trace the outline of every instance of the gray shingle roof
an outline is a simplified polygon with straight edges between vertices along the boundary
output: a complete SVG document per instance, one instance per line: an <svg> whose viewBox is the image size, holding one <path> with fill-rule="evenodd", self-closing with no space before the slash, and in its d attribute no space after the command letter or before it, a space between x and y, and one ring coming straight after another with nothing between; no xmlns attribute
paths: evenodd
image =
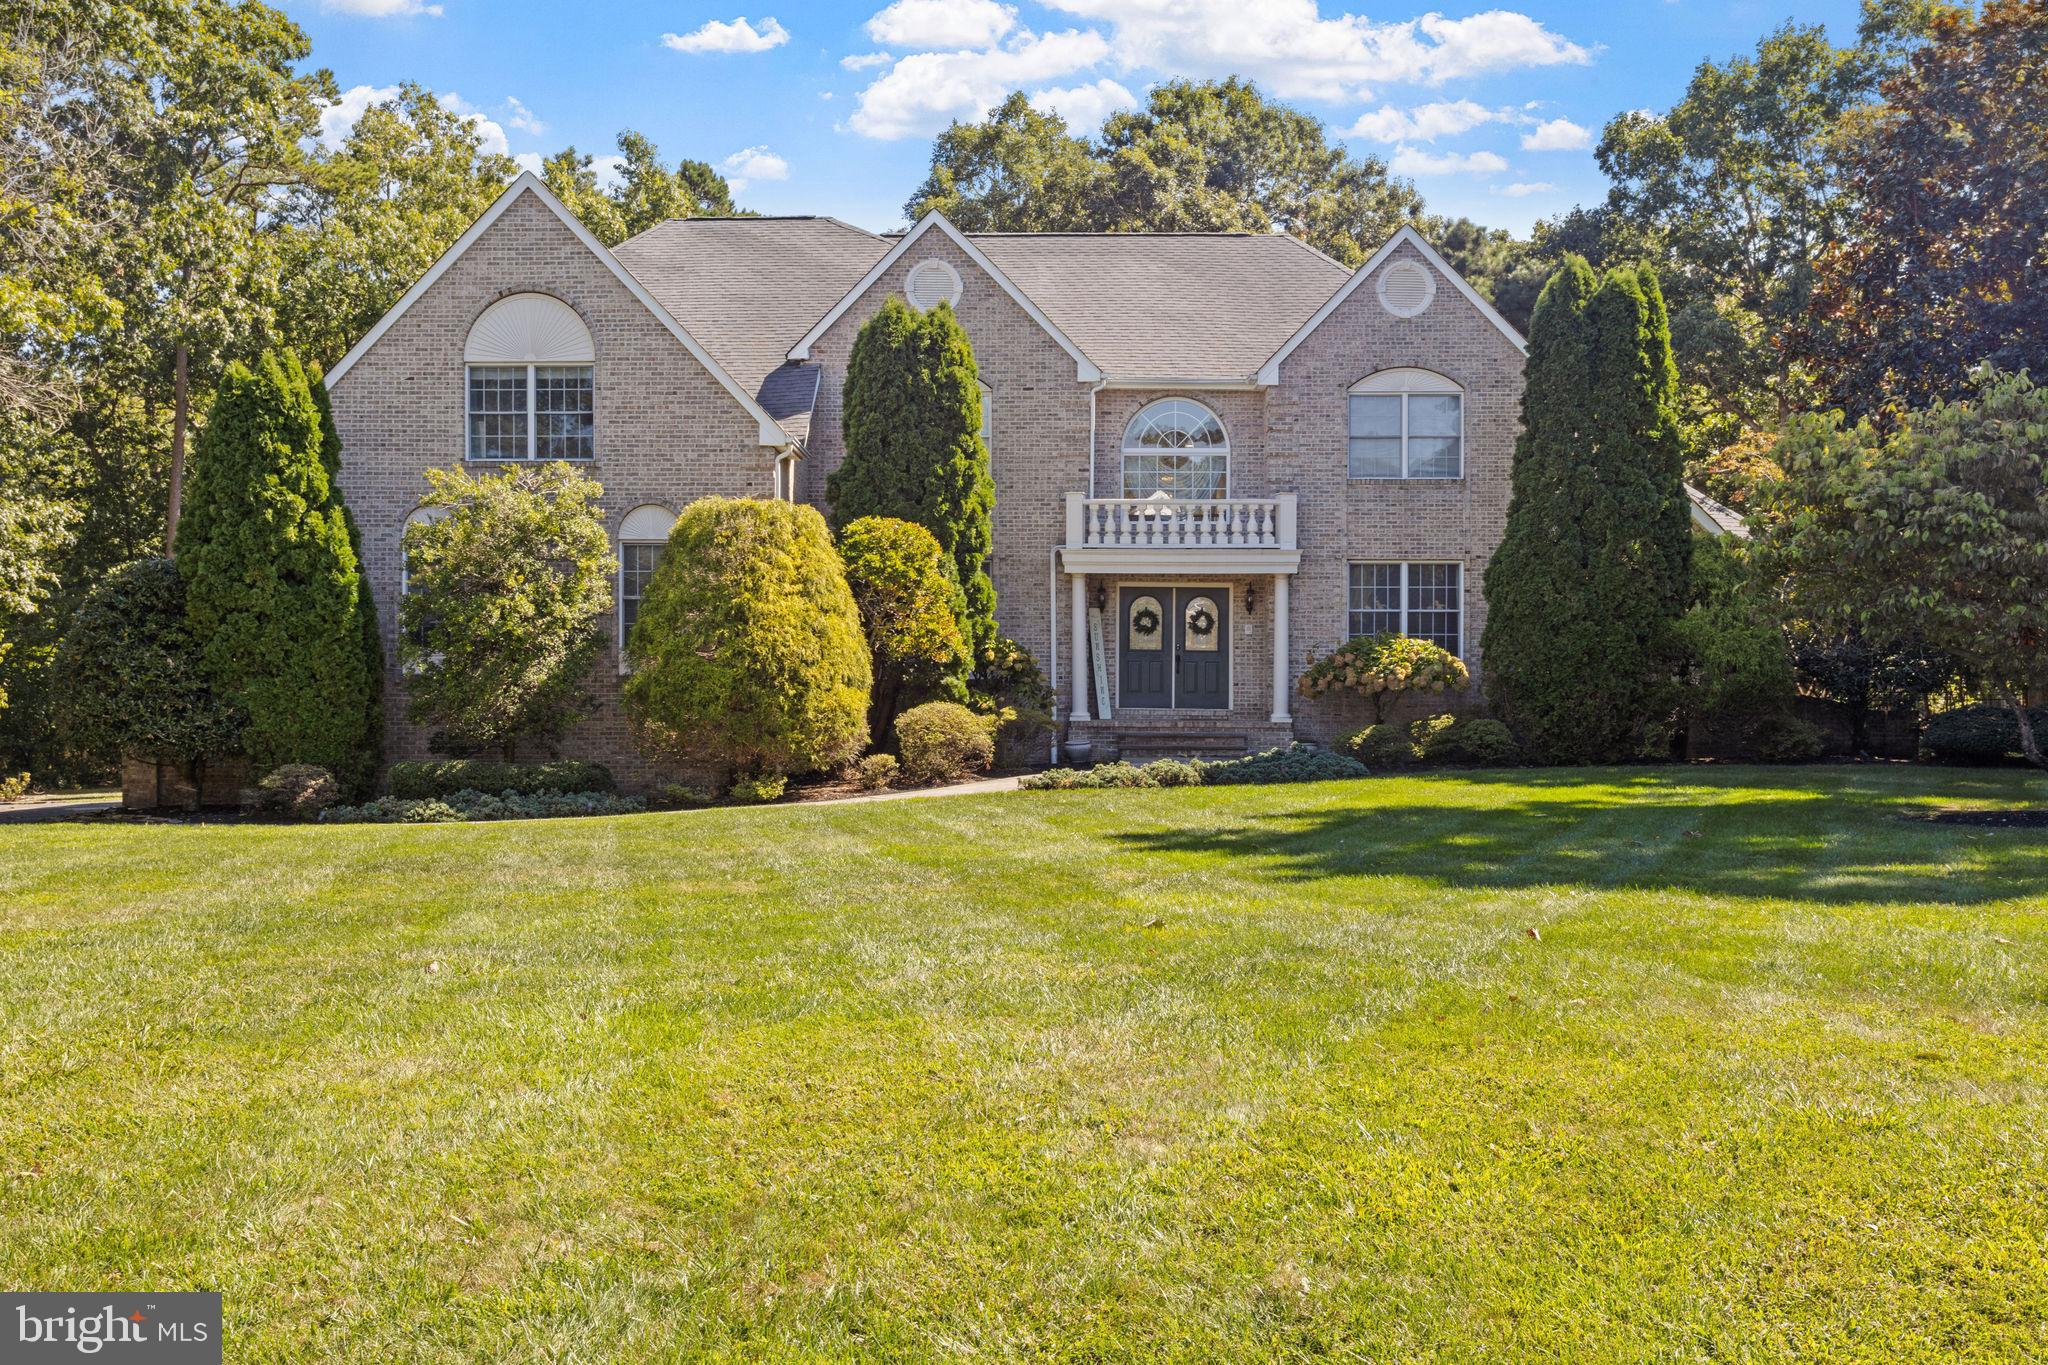
<svg viewBox="0 0 2048 1365"><path fill-rule="evenodd" d="M1742 514L1717 501L1692 484L1688 483L1683 486L1693 510L1694 521L1704 530L1717 534L1731 535L1740 539L1749 539L1752 535Z"/></svg>
<svg viewBox="0 0 2048 1365"><path fill-rule="evenodd" d="M739 383L754 392L768 412L799 440L805 436L818 379L798 373L810 367L785 366L786 353L886 252L890 244L878 236L827 217L697 218L664 221L614 248L614 256Z"/></svg>
<svg viewBox="0 0 2048 1365"><path fill-rule="evenodd" d="M1346 268L1292 238L1281 234L970 234L970 240L1110 378L1249 378L1350 276Z"/></svg>

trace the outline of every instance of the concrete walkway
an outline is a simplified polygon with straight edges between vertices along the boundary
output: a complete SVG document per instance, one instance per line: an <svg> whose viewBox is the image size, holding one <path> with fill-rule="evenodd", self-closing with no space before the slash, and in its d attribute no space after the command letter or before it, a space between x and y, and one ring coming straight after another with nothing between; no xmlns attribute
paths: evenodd
<svg viewBox="0 0 2048 1365"><path fill-rule="evenodd" d="M0 806L0 824L50 822L100 814L120 808L121 792L114 790L32 795Z"/></svg>
<svg viewBox="0 0 2048 1365"><path fill-rule="evenodd" d="M880 792L828 798L812 801L788 803L793 807L940 797L1018 791L1021 778L1017 774L939 787Z"/></svg>

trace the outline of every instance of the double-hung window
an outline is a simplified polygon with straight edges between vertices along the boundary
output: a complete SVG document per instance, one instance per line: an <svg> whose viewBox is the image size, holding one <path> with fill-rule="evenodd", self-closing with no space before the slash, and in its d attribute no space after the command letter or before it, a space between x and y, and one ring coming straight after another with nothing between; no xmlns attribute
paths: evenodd
<svg viewBox="0 0 2048 1365"><path fill-rule="evenodd" d="M473 324L466 346L466 456L473 461L587 460L595 458L594 389L594 348L589 332L573 309L551 296L530 293L508 296L489 307Z"/></svg>
<svg viewBox="0 0 2048 1365"><path fill-rule="evenodd" d="M1353 637L1387 633L1406 635L1435 643L1454 655L1462 655L1462 564L1455 562L1354 562L1349 565L1349 634Z"/></svg>
<svg viewBox="0 0 2048 1365"><path fill-rule="evenodd" d="M620 672L628 671L627 648L648 588L660 563L676 516L666 508L651 503L634 509L623 519L618 539L618 581L616 594Z"/></svg>
<svg viewBox="0 0 2048 1365"><path fill-rule="evenodd" d="M1462 390L1453 381L1429 371L1403 369L1378 372L1352 387L1349 397L1349 476L1353 479L1457 479L1462 477Z"/></svg>

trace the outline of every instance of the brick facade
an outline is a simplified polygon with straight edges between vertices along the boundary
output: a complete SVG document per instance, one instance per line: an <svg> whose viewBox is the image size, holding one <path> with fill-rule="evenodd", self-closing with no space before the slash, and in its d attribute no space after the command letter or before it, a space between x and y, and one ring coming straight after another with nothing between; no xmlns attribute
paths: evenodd
<svg viewBox="0 0 2048 1365"><path fill-rule="evenodd" d="M1092 424L1094 495L1121 496L1121 437L1130 418L1150 400L1189 397L1215 410L1230 436L1232 495L1297 494L1301 568L1292 580L1290 674L1346 638L1350 560L1455 560L1463 565L1465 655L1477 670L1485 564L1503 534L1522 378L1521 352L1446 280L1426 313L1405 320L1386 311L1368 280L1290 353L1273 388L1131 389L1082 382L1074 357L943 231L926 231L810 348L823 376L795 495L822 508L826 476L844 459L840 430L843 373L856 333L920 260L948 261L964 282L957 309L990 390L991 464L997 491L992 570L1003 628L1060 677L1060 716L1073 709L1068 579L1053 576L1053 553L1065 538L1064 495L1089 486ZM604 485L603 511L614 534L630 509L652 503L674 511L702 495L771 496L774 449L762 446L755 420L536 196L518 198L336 382L333 399L345 446L343 488L363 530L366 558L393 657L401 530L424 488L423 468L460 466L464 449L464 346L471 324L492 302L514 292L545 292L573 306L595 339L596 456L588 468ZM1433 370L1464 386L1464 478L1454 481L1351 481L1347 472L1348 388L1370 373L1399 366ZM1121 582L1222 585L1231 595L1232 705L1227 713L1117 712L1124 723L1228 727L1268 740L1285 729L1272 726L1273 577L1205 574L1192 565L1187 573L1098 574L1088 587L1115 604ZM592 684L600 708L563 740L562 753L607 762L628 787L647 787L673 771L641 754L620 712L615 630ZM1324 740L1363 722L1360 710L1292 698L1295 733ZM428 737L404 718L404 678L388 677L390 759L424 755ZM1117 669L1114 605L1104 632L1113 687ZM1381 267L1420 254L1404 242ZM1478 702L1470 696L1435 700L1468 709Z"/></svg>

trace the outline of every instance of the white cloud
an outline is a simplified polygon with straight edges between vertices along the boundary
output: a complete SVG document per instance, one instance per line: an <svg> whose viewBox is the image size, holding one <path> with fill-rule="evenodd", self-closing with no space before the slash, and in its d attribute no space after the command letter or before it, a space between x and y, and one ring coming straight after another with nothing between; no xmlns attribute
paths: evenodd
<svg viewBox="0 0 2048 1365"><path fill-rule="evenodd" d="M485 154L510 155L509 143L503 127L464 100L453 91L437 95L439 102L452 112L463 116L480 139L480 151Z"/></svg>
<svg viewBox="0 0 2048 1365"><path fill-rule="evenodd" d="M1137 106L1139 100L1129 89L1106 76L1093 83L1066 88L1046 88L1030 95L1031 106L1043 113L1057 113L1074 133L1084 135L1093 132L1112 112Z"/></svg>
<svg viewBox="0 0 2048 1365"><path fill-rule="evenodd" d="M438 17L444 12L440 4L424 4L416 0L321 0L321 7L324 11L341 13L359 17L376 18L425 16Z"/></svg>
<svg viewBox="0 0 2048 1365"><path fill-rule="evenodd" d="M868 20L865 26L868 36L880 44L915 50L941 50L990 47L1014 28L1016 9L993 0L896 0Z"/></svg>
<svg viewBox="0 0 2048 1365"><path fill-rule="evenodd" d="M1509 198L1519 198L1554 191L1556 186L1548 182L1516 182L1495 188L1495 193Z"/></svg>
<svg viewBox="0 0 2048 1365"><path fill-rule="evenodd" d="M591 168L595 176L597 186L600 190L609 191L622 184L625 158L618 154L605 154L593 157Z"/></svg>
<svg viewBox="0 0 2048 1365"><path fill-rule="evenodd" d="M505 103L510 111L505 121L510 128L536 135L546 132L546 125L536 117L531 112L518 98L508 96Z"/></svg>
<svg viewBox="0 0 2048 1365"><path fill-rule="evenodd" d="M689 34L664 33L662 43L672 50L687 53L754 53L763 52L786 43L790 35L774 17L765 18L757 30L747 17L741 16L729 22L711 20Z"/></svg>
<svg viewBox="0 0 2048 1365"><path fill-rule="evenodd" d="M857 71L890 64L895 59L889 54L882 51L863 54L850 54L841 58L840 65L846 70Z"/></svg>
<svg viewBox="0 0 2048 1365"><path fill-rule="evenodd" d="M1374 83L1440 84L1450 79L1526 67L1588 63L1594 54L1520 13L1496 9L1458 20L1431 13L1412 20L1382 23L1351 14L1323 18L1316 0L1044 0L1048 7L1108 24L1116 58L1122 67L1168 70L1185 75L1247 74L1282 97L1333 100L1362 98Z"/></svg>
<svg viewBox="0 0 2048 1365"><path fill-rule="evenodd" d="M1414 140L1433 142L1439 137L1459 134L1484 124L1509 117L1508 112L1491 110L1470 100L1431 103L1404 110L1387 105L1363 115L1342 135L1389 143Z"/></svg>
<svg viewBox="0 0 2048 1365"><path fill-rule="evenodd" d="M541 154L533 152L514 154L513 160L521 169L538 177L543 174L544 166L544 160Z"/></svg>
<svg viewBox="0 0 2048 1365"><path fill-rule="evenodd" d="M744 149L729 156L722 162L722 169L728 177L730 187L735 193L743 190L749 183L757 181L780 181L788 178L789 166L785 159L773 153L765 145Z"/></svg>
<svg viewBox="0 0 2048 1365"><path fill-rule="evenodd" d="M1405 145L1398 148L1388 164L1394 174L1408 176L1426 176L1460 174L1496 174L1508 170L1508 164L1504 158L1492 152L1430 154Z"/></svg>
<svg viewBox="0 0 2048 1365"><path fill-rule="evenodd" d="M1533 151L1565 151L1582 150L1591 145L1591 135L1588 129L1567 119L1557 118L1540 123L1520 140L1522 149Z"/></svg>
<svg viewBox="0 0 2048 1365"><path fill-rule="evenodd" d="M399 92L399 86L374 87L367 85L357 85L343 92L332 102L323 107L320 114L318 141L329 147L338 147L344 140L369 106L395 98Z"/></svg>
<svg viewBox="0 0 2048 1365"><path fill-rule="evenodd" d="M978 51L915 53L897 60L889 71L861 92L848 126L867 137L885 140L936 133L953 119L977 120L1012 90L1084 70L1108 58L1110 46L1099 33L1072 30L1044 35L1020 34L1007 47Z"/></svg>

